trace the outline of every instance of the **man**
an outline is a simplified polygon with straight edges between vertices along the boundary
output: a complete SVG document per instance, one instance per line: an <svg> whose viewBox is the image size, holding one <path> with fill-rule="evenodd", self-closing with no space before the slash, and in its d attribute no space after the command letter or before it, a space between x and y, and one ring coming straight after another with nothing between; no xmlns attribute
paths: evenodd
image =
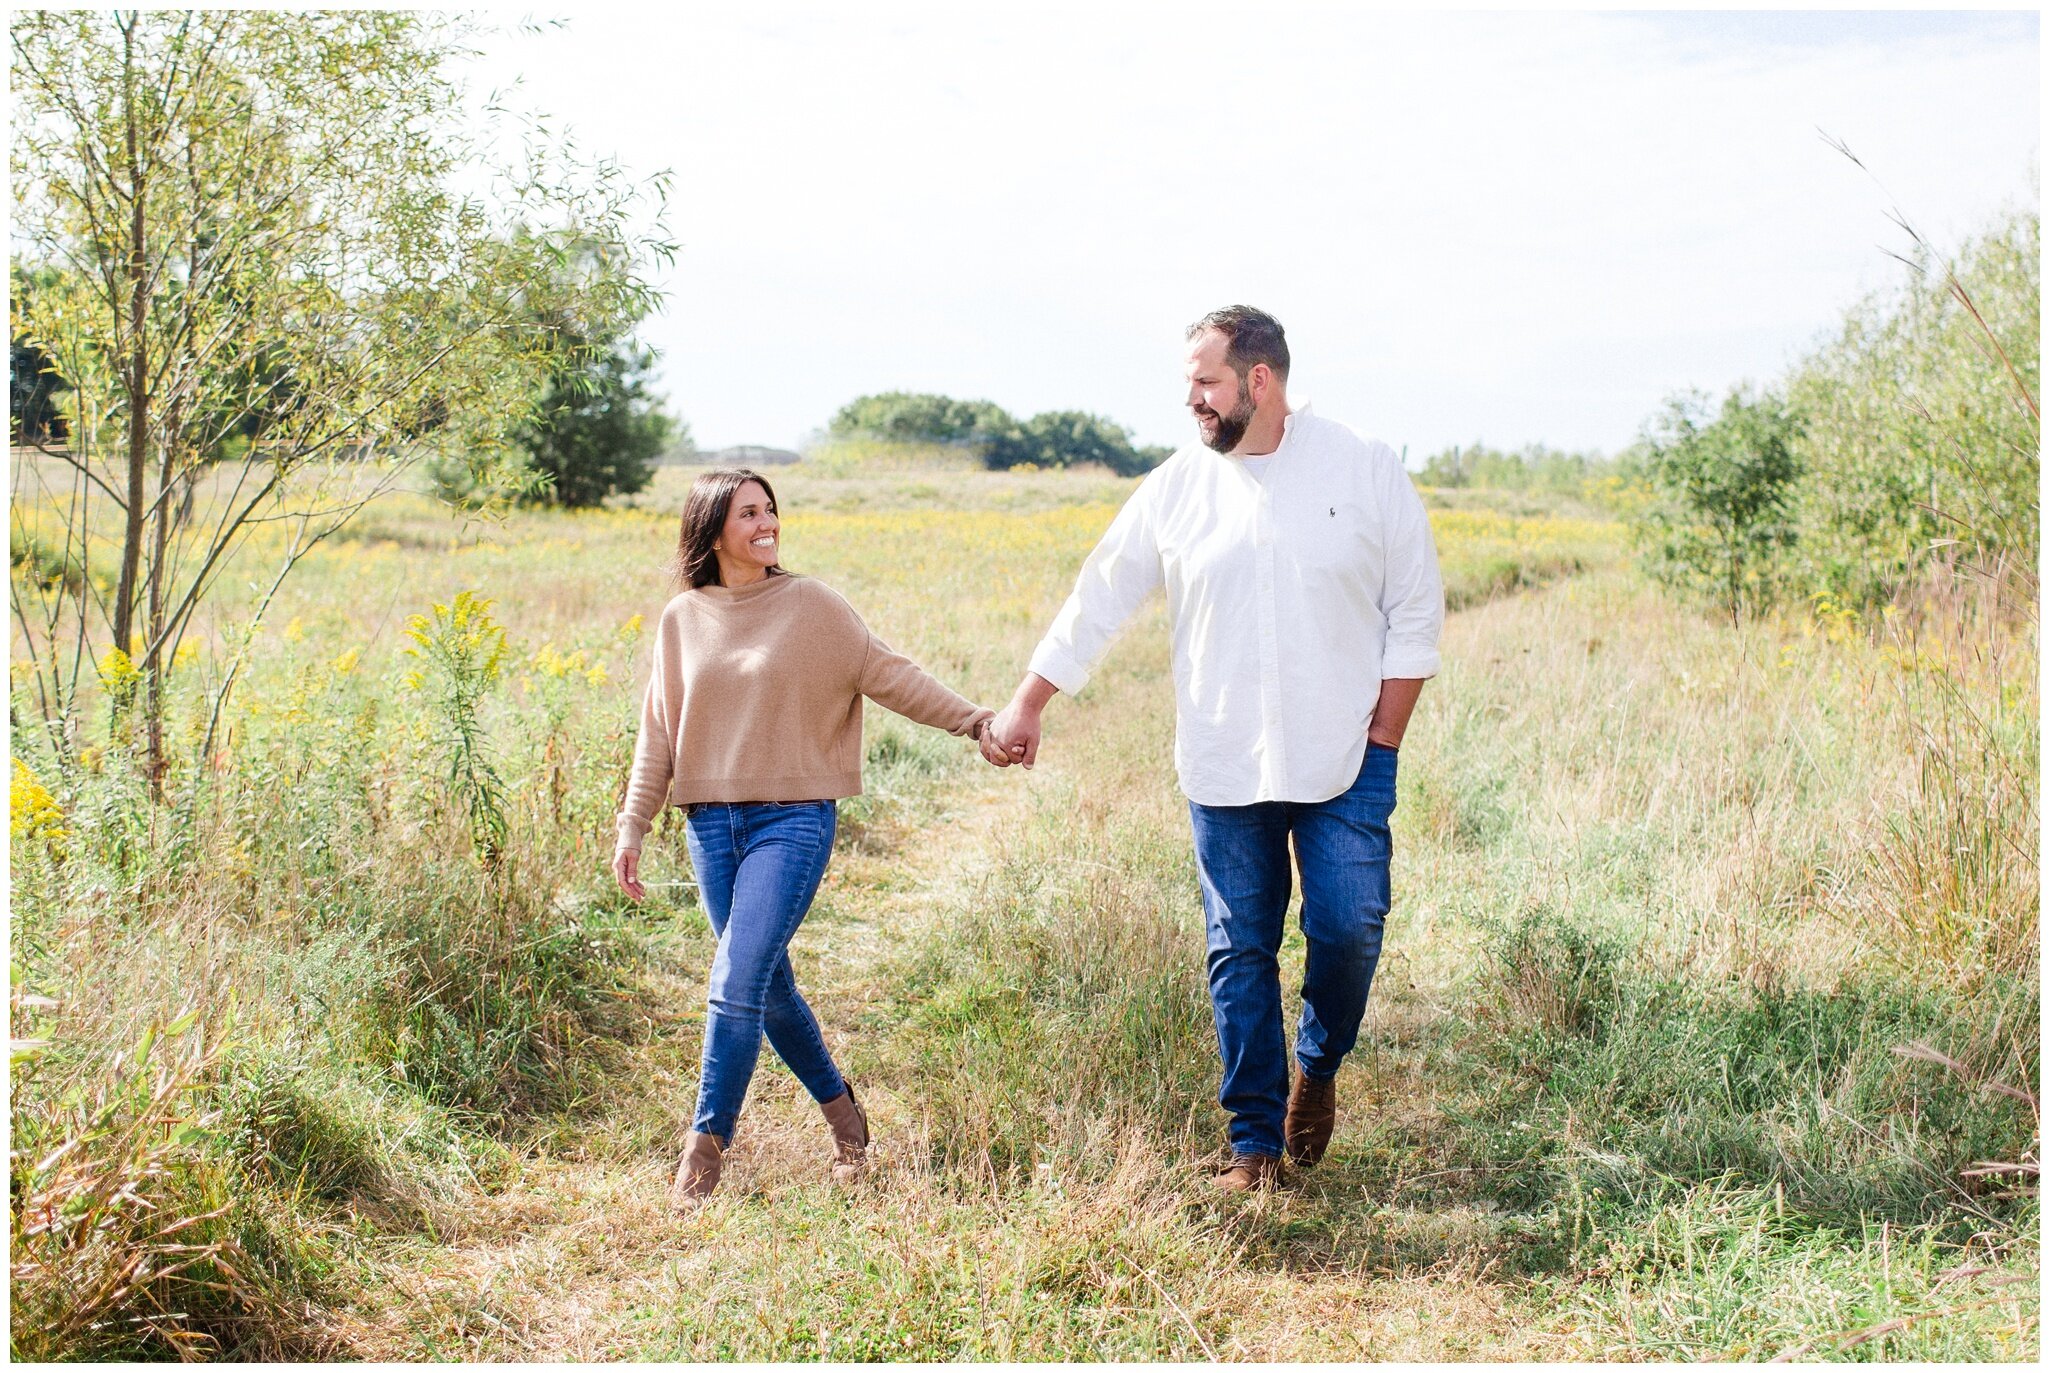
<svg viewBox="0 0 2050 1373"><path fill-rule="evenodd" d="M1207 968L1223 1070L1218 1102L1230 1115L1230 1161L1213 1181L1234 1193L1277 1185L1284 1152L1302 1167L1320 1160L1335 1128L1337 1070L1358 1035L1389 909L1390 817L1395 804L1397 750L1425 679L1436 674L1444 598L1426 512L1394 451L1287 402L1289 353L1281 325L1262 311L1239 305L1207 315L1188 330L1188 401L1203 442L1180 449L1141 483L1092 553L994 731L1006 756L1030 768L1036 760L1044 706L1058 691L1078 692L1118 632L1154 587L1167 588L1177 700L1176 765L1190 808L1207 929ZM1282 1021L1278 958L1291 891L1290 839L1301 871L1306 962L1292 1093Z"/></svg>

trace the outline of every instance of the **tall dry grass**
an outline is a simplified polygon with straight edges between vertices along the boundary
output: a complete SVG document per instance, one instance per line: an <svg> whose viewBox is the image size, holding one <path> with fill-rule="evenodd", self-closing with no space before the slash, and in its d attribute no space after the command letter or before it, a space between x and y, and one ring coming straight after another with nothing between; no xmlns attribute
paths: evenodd
<svg viewBox="0 0 2050 1373"><path fill-rule="evenodd" d="M104 1327L106 1352L336 1352L384 1357L1431 1358L1759 1354L1906 1319L1855 1348L1895 1356L2014 1357L2035 1347L2034 1307L1958 1306L2035 1261L2026 1176L1968 1171L2031 1157L2032 1111L1998 1090L2036 1062L2027 979L1994 939L1952 939L1947 963L1873 916L1899 887L1870 840L1928 807L1915 730L1882 626L1806 613L1732 632L1657 597L1619 565L1600 528L1466 502L1500 537L1443 525L1448 580L1471 590L1403 755L1395 917L1332 1157L1299 1188L1249 1208L1215 1204L1202 1175L1222 1136L1185 809L1172 783L1170 678L1162 613L1149 607L1083 696L1056 704L1036 773L984 774L956 742L872 718L867 796L843 807L845 843L798 947L800 974L878 1123L879 1176L852 1198L822 1183L817 1112L771 1063L758 1080L729 1186L698 1231L678 1232L659 1200L694 1082L709 930L684 894L628 912L603 871L640 666L621 633L667 594L653 573L674 534L673 484L639 510L527 514L452 536L429 509L394 501L276 605L219 765L173 775L192 822L144 808L114 748L22 806L13 932L47 1056L15 1092L16 1134L111 1162L63 1100L196 994L219 1053L181 1100L208 1130L160 1159L165 1210L203 1216L254 1305L207 1307L185 1268ZM843 589L885 636L976 697L1000 698L1126 485L1075 474L791 474L778 474L791 563ZM395 641L406 615L467 586L495 596L514 651L479 718L507 771L508 834L499 876L480 869ZM2034 718L2033 624L2005 619L1997 686L1975 677L1967 699L2002 731ZM58 1301L62 1244L36 1278L16 1281L17 1311ZM2018 899L2017 870L1927 888ZM1495 556L1527 558L1521 590L1487 596ZM648 860L688 875L666 828ZM1894 1052L1915 1043L1964 1067Z"/></svg>

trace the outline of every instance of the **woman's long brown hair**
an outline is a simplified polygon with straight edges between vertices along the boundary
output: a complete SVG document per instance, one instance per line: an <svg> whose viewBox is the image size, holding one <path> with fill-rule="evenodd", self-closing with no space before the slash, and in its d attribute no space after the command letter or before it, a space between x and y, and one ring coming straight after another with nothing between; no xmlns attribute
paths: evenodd
<svg viewBox="0 0 2050 1373"><path fill-rule="evenodd" d="M716 549L736 490L750 480L759 483L767 495L772 511L776 508L776 495L767 479L747 468L722 468L699 474L689 491L682 514L677 552L670 569L680 588L696 588L721 584ZM779 564L769 568L769 575L785 575Z"/></svg>

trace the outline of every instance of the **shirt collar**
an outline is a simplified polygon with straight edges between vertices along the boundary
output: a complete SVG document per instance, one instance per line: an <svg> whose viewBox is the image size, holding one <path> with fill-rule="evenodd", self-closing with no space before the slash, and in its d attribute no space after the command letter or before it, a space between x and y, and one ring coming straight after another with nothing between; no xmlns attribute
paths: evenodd
<svg viewBox="0 0 2050 1373"><path fill-rule="evenodd" d="M1310 403L1306 400L1303 404L1293 407L1290 413L1284 417L1284 426L1281 438L1271 456L1278 455L1287 449L1296 436L1299 419L1312 413Z"/></svg>

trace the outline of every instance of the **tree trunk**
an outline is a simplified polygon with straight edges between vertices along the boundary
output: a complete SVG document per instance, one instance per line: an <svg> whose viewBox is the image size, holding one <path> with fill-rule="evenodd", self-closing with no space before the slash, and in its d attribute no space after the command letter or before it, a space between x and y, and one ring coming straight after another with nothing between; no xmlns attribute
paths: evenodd
<svg viewBox="0 0 2050 1373"><path fill-rule="evenodd" d="M145 632L146 654L141 665L144 721L146 732L146 772L153 797L162 800L165 765L162 724L164 709L163 691L167 665L164 661L164 590L168 535L175 505L167 498L159 501L152 522L151 558L147 578L147 623ZM167 412L165 442L160 444L159 493L169 493L173 479L181 408L174 399Z"/></svg>
<svg viewBox="0 0 2050 1373"><path fill-rule="evenodd" d="M145 213L147 178L142 169L134 77L134 38L139 16L132 12L123 27L125 141L130 200L129 287L130 343L127 373L128 433L126 510L120 575L114 603L113 628L115 647L128 653L133 629L136 590L143 540L149 412L149 380L146 330L148 301Z"/></svg>

